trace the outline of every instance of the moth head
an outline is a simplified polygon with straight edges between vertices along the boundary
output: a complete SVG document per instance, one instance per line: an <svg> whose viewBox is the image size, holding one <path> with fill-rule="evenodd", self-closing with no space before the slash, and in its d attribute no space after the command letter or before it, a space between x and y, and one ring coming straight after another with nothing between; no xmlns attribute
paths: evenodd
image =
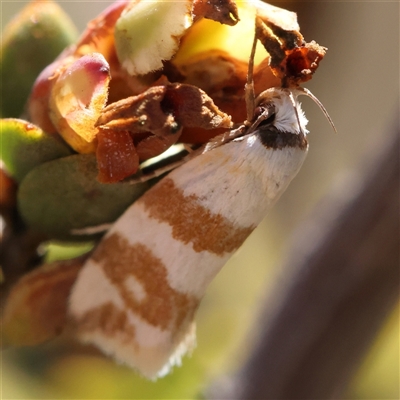
<svg viewBox="0 0 400 400"><path fill-rule="evenodd" d="M252 126L254 130L261 126L268 126L272 127L280 132L290 133L304 136L309 132L306 128L308 121L301 107L301 103L297 100L300 95L304 95L312 99L319 107L336 133L336 129L331 118L322 104L308 89L297 87L295 88L270 88L263 92L256 98L255 103L254 116Z"/></svg>
<svg viewBox="0 0 400 400"><path fill-rule="evenodd" d="M254 122L255 128L262 126L269 126L281 132L305 135L309 132L306 128L308 121L301 107L301 105L297 100L297 93L290 89L278 88L270 88L259 95L255 101Z"/></svg>

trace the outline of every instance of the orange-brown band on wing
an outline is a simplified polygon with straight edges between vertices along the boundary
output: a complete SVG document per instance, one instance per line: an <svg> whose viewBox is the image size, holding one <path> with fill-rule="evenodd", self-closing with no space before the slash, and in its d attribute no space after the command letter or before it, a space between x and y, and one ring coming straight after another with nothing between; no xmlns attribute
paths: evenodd
<svg viewBox="0 0 400 400"><path fill-rule="evenodd" d="M214 254L221 255L235 251L244 241L254 229L254 227L239 227L220 214L213 214L206 208L199 203L197 195L192 194L186 197L182 190L176 186L173 180L169 178L164 178L141 198L140 201L149 213L150 217L162 222L168 223L172 228L172 234L173 238L186 244L191 243L195 252L207 251Z"/></svg>
<svg viewBox="0 0 400 400"><path fill-rule="evenodd" d="M90 310L78 318L74 318L73 324L75 324L78 328L79 332L101 331L102 334L108 337L114 337L117 332L123 332L124 336L131 338L133 344L136 342L134 341L135 335L135 327L129 323L126 311L118 309L112 302L108 302Z"/></svg>
<svg viewBox="0 0 400 400"><path fill-rule="evenodd" d="M198 298L177 291L171 287L168 280L166 267L161 260L153 255L152 251L143 244L137 243L132 245L125 238L115 233L103 240L93 255L93 260L101 265L103 270L110 281L118 291L128 310L132 311L150 324L163 330L179 331L184 325L192 321L199 302ZM136 294L132 290L132 283L129 278L134 279L134 283L140 287Z"/></svg>

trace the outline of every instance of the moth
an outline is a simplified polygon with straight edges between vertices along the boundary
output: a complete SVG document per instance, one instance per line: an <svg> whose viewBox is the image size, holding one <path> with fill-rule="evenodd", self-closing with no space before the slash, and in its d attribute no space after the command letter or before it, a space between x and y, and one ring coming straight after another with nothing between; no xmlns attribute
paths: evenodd
<svg viewBox="0 0 400 400"><path fill-rule="evenodd" d="M252 83L252 71L255 49L260 30L256 31L249 67L249 77L246 87L247 121L231 131L207 144L202 151L171 172L150 189L119 218L104 237L82 269L72 290L69 302L69 314L80 341L93 344L118 361L136 369L143 375L151 379L165 375L173 365L180 364L182 356L192 350L196 344L194 316L208 285L228 260L263 219L299 171L308 152L307 120L298 101L298 96L307 95L317 102L332 123L324 108L311 93L286 79L282 87L268 88L255 99Z"/></svg>

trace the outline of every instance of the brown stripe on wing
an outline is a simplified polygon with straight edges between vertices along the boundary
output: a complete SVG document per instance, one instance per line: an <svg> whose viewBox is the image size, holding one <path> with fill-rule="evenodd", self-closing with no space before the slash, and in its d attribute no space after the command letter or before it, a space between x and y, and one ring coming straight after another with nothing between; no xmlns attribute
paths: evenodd
<svg viewBox="0 0 400 400"><path fill-rule="evenodd" d="M195 252L207 251L219 255L223 255L234 251L241 246L244 241L254 229L254 227L239 227L231 222L225 217L219 214L214 214L200 204L196 195L185 196L180 188L176 186L173 180L169 178L165 178L150 190L139 200L145 207L149 213L150 217L169 224L172 228L172 234L173 238L186 244L191 243Z"/></svg>
<svg viewBox="0 0 400 400"><path fill-rule="evenodd" d="M132 346L135 342L135 327L131 325L128 319L128 316L125 310L119 310L113 303L109 302L101 305L88 311L78 318L74 317L73 323L80 333L101 331L102 335L113 338L117 331L120 335L121 331L125 337L131 338Z"/></svg>
<svg viewBox="0 0 400 400"><path fill-rule="evenodd" d="M166 268L162 261L153 255L152 251L143 244L137 243L132 245L127 240L116 233L114 233L102 241L94 253L92 260L100 264L107 277L117 290L127 308L150 324L163 330L177 331L184 328L192 321L200 300L185 293L179 292L172 288L169 283ZM135 279L136 284L140 285L143 296L137 296L129 282L130 277ZM109 307L103 307L103 318L93 311L92 313L105 327L107 322L102 320L109 314ZM118 324L114 324L117 330L127 323L120 315ZM88 314L85 318L89 318Z"/></svg>

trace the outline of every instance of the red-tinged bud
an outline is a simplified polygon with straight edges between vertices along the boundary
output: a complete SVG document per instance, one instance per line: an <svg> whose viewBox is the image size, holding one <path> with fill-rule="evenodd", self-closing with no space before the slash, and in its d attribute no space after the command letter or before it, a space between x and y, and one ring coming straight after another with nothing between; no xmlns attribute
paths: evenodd
<svg viewBox="0 0 400 400"><path fill-rule="evenodd" d="M37 78L34 85L28 101L28 112L30 121L37 125L47 133L52 134L57 132L56 128L50 119L49 110L49 103L51 90L55 81L56 72L67 60L59 61L61 60L56 60L44 69Z"/></svg>
<svg viewBox="0 0 400 400"><path fill-rule="evenodd" d="M109 66L104 57L98 53L93 53L82 57L74 62L62 72L60 74L53 85L49 104L50 110L50 118L60 134L70 146L80 153L87 153L95 151L94 140L98 132L98 128L94 126L99 116L107 101L110 77Z"/></svg>

